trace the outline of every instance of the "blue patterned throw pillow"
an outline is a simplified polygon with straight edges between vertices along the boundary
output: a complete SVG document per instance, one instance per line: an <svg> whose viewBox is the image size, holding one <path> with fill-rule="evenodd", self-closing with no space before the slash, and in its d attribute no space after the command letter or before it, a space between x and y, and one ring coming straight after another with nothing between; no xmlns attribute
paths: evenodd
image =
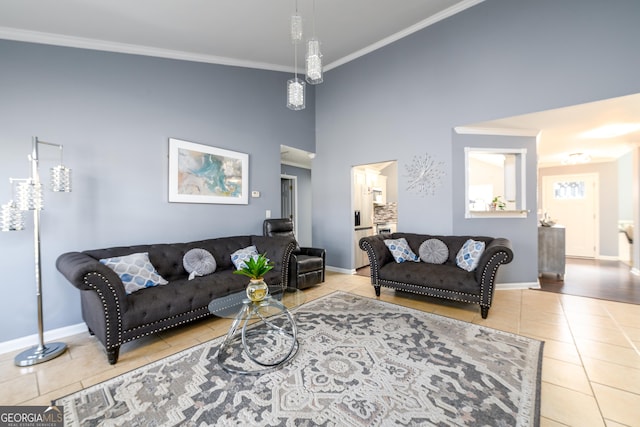
<svg viewBox="0 0 640 427"><path fill-rule="evenodd" d="M480 259L485 248L485 243L480 241L476 241L472 239L468 239L464 244L457 254L456 259L457 266L469 272L474 270L478 265Z"/></svg>
<svg viewBox="0 0 640 427"><path fill-rule="evenodd" d="M103 264L112 269L119 276L125 287L125 292L129 294L145 288L160 285L164 285L168 283L156 270L149 260L148 253L137 253L125 256L108 258L98 260Z"/></svg>
<svg viewBox="0 0 640 427"><path fill-rule="evenodd" d="M246 266L245 262L251 258L255 258L259 256L259 254L255 245L253 245L248 247L238 250L231 254L231 260L237 270L244 268Z"/></svg>
<svg viewBox="0 0 640 427"><path fill-rule="evenodd" d="M420 261L418 257L411 249L405 238L400 238L398 239L385 239L384 242L393 256L397 263L401 263L407 261L411 261L415 262Z"/></svg>

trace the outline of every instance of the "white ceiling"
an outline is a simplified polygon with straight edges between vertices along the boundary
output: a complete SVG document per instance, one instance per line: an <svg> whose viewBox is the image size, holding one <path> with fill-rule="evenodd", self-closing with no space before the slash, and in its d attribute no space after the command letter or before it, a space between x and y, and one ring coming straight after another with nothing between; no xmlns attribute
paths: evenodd
<svg viewBox="0 0 640 427"><path fill-rule="evenodd" d="M503 132L507 134L539 134L538 143L538 163L540 167L561 165L564 159L571 153L583 153L589 155L593 162L605 162L614 160L627 153L635 146L640 146L640 129L625 135L607 138L586 138L583 133L606 125L631 123L640 124L640 93L627 96L529 114L468 125L481 130L486 129L490 134L492 130L498 133Z"/></svg>
<svg viewBox="0 0 640 427"><path fill-rule="evenodd" d="M295 7L294 0L0 0L0 39L5 39L137 54L289 72L293 71L293 48L289 40L289 18ZM323 60L327 71L477 4L484 0L315 0L315 31L322 44ZM541 165L559 164L563 155L579 151L588 153L596 161L606 161L616 158L640 142L640 131L620 138L605 140L584 140L577 136L580 132L611 122L640 122L640 99L637 95L606 101L488 122L474 124L472 126L541 131L539 141L539 160ZM313 25L313 0L298 0L298 8L304 20L306 35L311 34ZM298 153L300 162L307 153Z"/></svg>
<svg viewBox="0 0 640 427"><path fill-rule="evenodd" d="M295 8L296 0L0 0L0 38L150 55L282 71L293 71L293 46L289 39L290 18ZM479 3L484 0L315 0L315 32L322 44L323 59L326 69L330 69ZM298 9L303 18L305 39L312 35L314 0L298 0Z"/></svg>

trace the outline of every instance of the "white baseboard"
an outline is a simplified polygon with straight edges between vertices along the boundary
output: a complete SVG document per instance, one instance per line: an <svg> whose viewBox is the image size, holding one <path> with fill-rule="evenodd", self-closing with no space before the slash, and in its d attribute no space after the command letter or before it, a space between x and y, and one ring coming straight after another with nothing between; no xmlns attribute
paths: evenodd
<svg viewBox="0 0 640 427"><path fill-rule="evenodd" d="M348 274L351 275L356 273L356 270L354 269L347 269L329 266L325 266L326 270L333 272L344 274Z"/></svg>
<svg viewBox="0 0 640 427"><path fill-rule="evenodd" d="M603 255L599 255L595 258L599 260L614 261L621 261L620 257L616 256L609 256Z"/></svg>
<svg viewBox="0 0 640 427"><path fill-rule="evenodd" d="M54 340L57 340L84 332L87 332L87 327L85 323L81 323L43 332L45 344ZM0 354L6 353L18 350L30 348L38 345L39 338L37 333L32 335L0 343Z"/></svg>
<svg viewBox="0 0 640 427"><path fill-rule="evenodd" d="M511 290L532 289L541 289L540 282L522 282L520 283L497 283L495 286L495 290Z"/></svg>

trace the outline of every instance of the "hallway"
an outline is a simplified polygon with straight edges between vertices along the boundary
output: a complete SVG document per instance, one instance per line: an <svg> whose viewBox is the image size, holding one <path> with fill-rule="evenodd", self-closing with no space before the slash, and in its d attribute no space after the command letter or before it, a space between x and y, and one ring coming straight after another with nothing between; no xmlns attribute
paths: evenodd
<svg viewBox="0 0 640 427"><path fill-rule="evenodd" d="M616 261L572 258L566 258L566 273L563 281L557 279L555 274L545 274L539 279L543 291L558 293L577 296L582 296L626 303L640 304L640 277L631 274L629 265Z"/></svg>

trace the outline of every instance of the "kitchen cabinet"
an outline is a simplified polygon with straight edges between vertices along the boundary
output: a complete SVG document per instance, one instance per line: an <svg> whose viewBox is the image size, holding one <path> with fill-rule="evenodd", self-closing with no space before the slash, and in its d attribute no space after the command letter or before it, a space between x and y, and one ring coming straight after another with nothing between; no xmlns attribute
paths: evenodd
<svg viewBox="0 0 640 427"><path fill-rule="evenodd" d="M387 177L382 175L377 175L375 183L372 189L373 204L381 206L387 204Z"/></svg>
<svg viewBox="0 0 640 427"><path fill-rule="evenodd" d="M364 171L354 171L354 193L353 197L354 207L355 212L360 212L359 216L360 218L360 227L371 227L373 224L373 198L370 180Z"/></svg>

